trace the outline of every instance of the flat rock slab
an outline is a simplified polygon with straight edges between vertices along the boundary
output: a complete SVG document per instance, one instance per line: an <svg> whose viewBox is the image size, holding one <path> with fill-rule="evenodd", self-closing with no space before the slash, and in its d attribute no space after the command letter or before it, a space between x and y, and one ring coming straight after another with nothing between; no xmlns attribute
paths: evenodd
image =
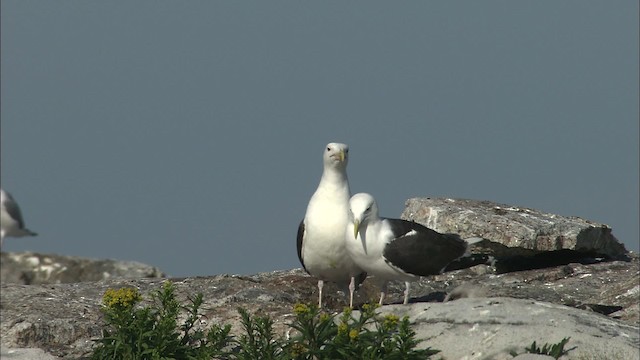
<svg viewBox="0 0 640 360"><path fill-rule="evenodd" d="M618 258L624 257L627 252L624 246L612 234L612 230L609 226L577 217L568 217L546 213L533 209L477 200L442 198L412 198L407 200L401 217L424 225L439 232L460 234L464 238L481 237L501 246L491 247L496 256L533 255L541 252L563 250L573 250L589 254Z"/></svg>
<svg viewBox="0 0 640 360"><path fill-rule="evenodd" d="M394 314L400 317L408 316L418 339L423 339L422 348L427 346L443 351L438 354L447 359L512 359L511 351L521 355L534 340L541 348L545 343L552 344L558 343L564 338L571 337L564 350L572 349L561 359L637 359L640 354L640 331L638 327L622 323L598 314L551 303L523 299L503 298L467 298L444 303L419 303L407 305L390 305L381 307L378 311L382 314Z"/></svg>

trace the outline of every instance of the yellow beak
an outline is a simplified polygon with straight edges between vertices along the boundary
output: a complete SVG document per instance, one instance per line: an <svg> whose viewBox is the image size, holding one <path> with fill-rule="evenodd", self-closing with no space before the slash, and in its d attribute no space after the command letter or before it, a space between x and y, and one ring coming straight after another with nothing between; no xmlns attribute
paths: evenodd
<svg viewBox="0 0 640 360"><path fill-rule="evenodd" d="M346 155L344 151L340 151L340 161L343 162L344 162L345 158Z"/></svg>
<svg viewBox="0 0 640 360"><path fill-rule="evenodd" d="M354 238L356 238L357 239L359 231L359 226L360 222L358 220L354 220Z"/></svg>

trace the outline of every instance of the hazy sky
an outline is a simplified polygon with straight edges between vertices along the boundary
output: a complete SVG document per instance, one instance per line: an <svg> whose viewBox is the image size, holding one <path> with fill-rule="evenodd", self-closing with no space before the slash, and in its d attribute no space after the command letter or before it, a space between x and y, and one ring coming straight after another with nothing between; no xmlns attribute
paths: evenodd
<svg viewBox="0 0 640 360"><path fill-rule="evenodd" d="M6 240L4 249L143 261L175 276L249 273L299 267L295 244L296 230L321 176L323 145L333 141L350 144L349 176L352 192L368 191L377 198L382 216L399 217L407 198L419 196L468 198L494 201L607 223L629 250L639 250L638 1L430 1L400 2L288 1L41 1L1 0L1 181L20 203L28 226L41 236Z"/></svg>

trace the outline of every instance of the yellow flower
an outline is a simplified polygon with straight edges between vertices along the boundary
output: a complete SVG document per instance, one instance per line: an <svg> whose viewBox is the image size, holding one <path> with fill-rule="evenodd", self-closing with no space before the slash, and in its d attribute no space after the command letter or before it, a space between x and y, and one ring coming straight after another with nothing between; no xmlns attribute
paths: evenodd
<svg viewBox="0 0 640 360"><path fill-rule="evenodd" d="M352 341L357 340L357 339L359 335L359 331L355 329L352 329L349 333L349 337Z"/></svg>
<svg viewBox="0 0 640 360"><path fill-rule="evenodd" d="M340 323L338 327L338 334L346 334L348 329L348 325L345 323Z"/></svg>
<svg viewBox="0 0 640 360"><path fill-rule="evenodd" d="M307 349L306 348L303 344L299 343L294 343L292 346L292 355L297 357L305 353Z"/></svg>
<svg viewBox="0 0 640 360"><path fill-rule="evenodd" d="M373 304L366 303L362 305L362 313L367 314L373 314L373 313L379 306L377 303Z"/></svg>
<svg viewBox="0 0 640 360"><path fill-rule="evenodd" d="M384 317L383 323L383 327L386 329L392 329L396 327L399 321L399 317L393 314L389 314Z"/></svg>
<svg viewBox="0 0 640 360"><path fill-rule="evenodd" d="M103 302L104 306L110 308L119 307L123 308L132 307L141 300L141 296L139 292L136 288L126 288L114 289L110 288L105 291L103 298Z"/></svg>
<svg viewBox="0 0 640 360"><path fill-rule="evenodd" d="M294 305L294 309L293 310L296 315L300 315L309 314L311 310L310 309L306 304L298 303Z"/></svg>
<svg viewBox="0 0 640 360"><path fill-rule="evenodd" d="M350 321L352 317L351 316L352 312L351 309L345 309L345 310L341 316L340 318L340 322L346 324Z"/></svg>
<svg viewBox="0 0 640 360"><path fill-rule="evenodd" d="M321 322L325 322L331 320L331 316L330 315L326 313L322 313L319 318Z"/></svg>

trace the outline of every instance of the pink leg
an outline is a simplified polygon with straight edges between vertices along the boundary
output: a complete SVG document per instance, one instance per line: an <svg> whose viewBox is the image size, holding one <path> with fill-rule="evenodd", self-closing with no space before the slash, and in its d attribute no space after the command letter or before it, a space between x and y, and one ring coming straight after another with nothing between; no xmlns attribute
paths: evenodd
<svg viewBox="0 0 640 360"><path fill-rule="evenodd" d="M350 308L353 308L353 302L355 287L355 277L353 276L352 275L351 280L349 286L350 297L350 301L349 303Z"/></svg>
<svg viewBox="0 0 640 360"><path fill-rule="evenodd" d="M381 292L380 296L379 305L381 306L383 305L383 301L387 291L387 282L384 282L381 286Z"/></svg>
<svg viewBox="0 0 640 360"><path fill-rule="evenodd" d="M410 282L406 281L405 282L404 300L403 304L408 304L409 296Z"/></svg>
<svg viewBox="0 0 640 360"><path fill-rule="evenodd" d="M318 304L318 308L321 309L322 307L322 294L323 284L323 280L318 280L319 297Z"/></svg>

